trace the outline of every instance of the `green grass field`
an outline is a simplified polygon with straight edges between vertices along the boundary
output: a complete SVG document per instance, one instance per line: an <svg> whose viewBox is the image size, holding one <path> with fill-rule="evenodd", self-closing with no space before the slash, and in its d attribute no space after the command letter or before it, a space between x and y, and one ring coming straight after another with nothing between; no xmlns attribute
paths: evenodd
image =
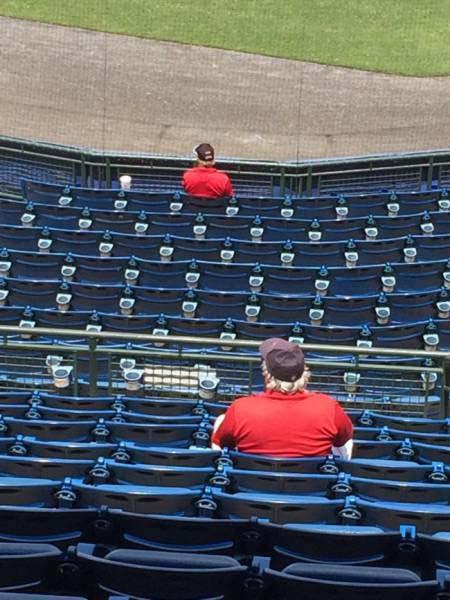
<svg viewBox="0 0 450 600"><path fill-rule="evenodd" d="M10 16L91 29L247 52L390 73L425 76L450 74L450 0L162 0L79 0L72 2L65 0L0 0L0 14Z"/></svg>

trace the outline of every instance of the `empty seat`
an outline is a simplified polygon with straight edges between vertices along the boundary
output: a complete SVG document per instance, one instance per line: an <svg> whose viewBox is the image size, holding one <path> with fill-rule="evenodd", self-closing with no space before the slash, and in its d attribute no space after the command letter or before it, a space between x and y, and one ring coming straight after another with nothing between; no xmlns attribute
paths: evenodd
<svg viewBox="0 0 450 600"><path fill-rule="evenodd" d="M118 549L108 553L104 557L96 553L94 545L80 544L75 549L76 561L93 575L88 588L96 597L100 592L130 595L144 599L159 597L169 600L197 600L218 597L231 600L239 597L240 591L247 568L240 565L238 561L228 556L195 554L186 552L181 553L143 550L132 550Z"/></svg>
<svg viewBox="0 0 450 600"><path fill-rule="evenodd" d="M244 470L222 467L210 478L211 485L217 485L228 492L241 493L253 493L258 496L262 494L314 495L332 498L338 498L351 494L371 500L377 500L399 502L414 502L447 504L450 488L445 482L448 478L442 465L434 473L434 483L430 472L430 478L427 482L401 481L382 479L374 479L355 477L344 471L334 473L330 472L310 473L305 474L261 471ZM327 466L331 472L332 463L325 461L318 470L326 471Z"/></svg>
<svg viewBox="0 0 450 600"><path fill-rule="evenodd" d="M19 478L7 476L0 478L0 492L2 500L2 505L19 506L24 506L47 507L56 505L55 495L59 488L60 482L52 480L33 478Z"/></svg>
<svg viewBox="0 0 450 600"><path fill-rule="evenodd" d="M413 554L414 540L410 540L400 532L387 532L375 526L329 525L287 524L283 525L269 523L264 526L264 541L269 548L269 552L272 559L271 568L280 570L294 562L315 563L320 562L343 565L375 565L404 564L412 563L418 556Z"/></svg>
<svg viewBox="0 0 450 600"><path fill-rule="evenodd" d="M250 518L257 514L260 518L266 518L278 523L296 522L311 523L339 523L337 513L342 502L338 500L331 500L321 497L304 495L304 496L251 493L244 493L228 494L214 489L213 498L217 505L215 509L218 516L231 516L235 518Z"/></svg>
<svg viewBox="0 0 450 600"><path fill-rule="evenodd" d="M106 484L94 485L84 484L73 481L69 486L69 490L75 494L71 496L72 505L86 508L107 506L111 508L116 508L131 512L150 514L159 514L187 516L193 516L197 513L195 504L201 495L199 491L176 487L150 487L143 485L116 485Z"/></svg>
<svg viewBox="0 0 450 600"><path fill-rule="evenodd" d="M413 571L405 569L383 567L353 566L320 564L308 565L301 563L294 563L285 568L281 573L270 569L265 570L265 579L271 590L271 597L275 600L289 600L303 596L323 600L334 599L345 600L355 600L363 597L367 600L375 600L381 597L385 600L427 600L434 597L440 589L439 583L435 580L423 581Z"/></svg>
<svg viewBox="0 0 450 600"><path fill-rule="evenodd" d="M61 549L65 549L71 544L77 543L83 539L89 541L95 540L97 534L99 540L106 541L105 522L100 512L95 509L79 509L45 508L21 506L1 506L0 511L0 542L13 542L19 545L23 543L40 543L51 544Z"/></svg>
<svg viewBox="0 0 450 600"><path fill-rule="evenodd" d="M24 542L20 543L5 543L0 543L0 591L4 592L27 591L45 592L52 584L56 575L56 566L62 555L61 550L50 544L39 543L33 544Z"/></svg>
<svg viewBox="0 0 450 600"><path fill-rule="evenodd" d="M450 428L450 422L445 419L433 419L417 417L411 417L399 415L387 415L371 411L364 411L364 413L356 416L355 421L360 425L372 427L373 426L386 426L395 429L400 429L404 431L414 431L426 433L447 433Z"/></svg>
<svg viewBox="0 0 450 600"><path fill-rule="evenodd" d="M448 530L450 522L450 506L446 505L419 503L404 503L379 501L375 503L355 497L349 496L344 500L344 507L339 513L344 522L349 522L353 524L371 525L380 527L386 530L399 530L401 526L407 524L415 527L418 533L433 534Z"/></svg>
<svg viewBox="0 0 450 600"><path fill-rule="evenodd" d="M235 555L244 553L249 554L261 549L262 535L257 533L253 524L246 520L234 519L216 519L212 522L209 518L191 517L159 516L130 513L115 509L108 512L108 516L117 528L121 537L119 545L159 551L191 552L213 554Z"/></svg>
<svg viewBox="0 0 450 600"><path fill-rule="evenodd" d="M0 472L2 476L7 475L18 477L23 477L61 481L66 477L84 477L93 465L92 461L79 461L63 459L53 459L22 456L10 456L0 455Z"/></svg>

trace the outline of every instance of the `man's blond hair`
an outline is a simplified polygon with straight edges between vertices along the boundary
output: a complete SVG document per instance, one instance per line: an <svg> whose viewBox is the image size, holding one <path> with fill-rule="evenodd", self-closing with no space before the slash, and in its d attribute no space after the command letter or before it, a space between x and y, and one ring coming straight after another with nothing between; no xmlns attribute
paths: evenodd
<svg viewBox="0 0 450 600"><path fill-rule="evenodd" d="M216 163L214 159L206 161L199 158L196 159L196 164L197 166L210 167L214 167Z"/></svg>

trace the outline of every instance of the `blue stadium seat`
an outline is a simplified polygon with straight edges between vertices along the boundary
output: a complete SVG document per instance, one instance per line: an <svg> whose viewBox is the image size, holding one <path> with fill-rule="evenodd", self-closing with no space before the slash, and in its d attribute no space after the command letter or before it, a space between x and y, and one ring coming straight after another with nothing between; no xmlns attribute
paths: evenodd
<svg viewBox="0 0 450 600"><path fill-rule="evenodd" d="M19 435L14 438L3 438L6 448L2 449L2 453L8 452L12 456L22 456L29 455L35 457L54 459L59 459L82 460L92 461L104 456L108 456L118 450L118 444L112 443L62 441L47 441L39 440L33 437L26 437Z"/></svg>
<svg viewBox="0 0 450 600"><path fill-rule="evenodd" d="M238 598L248 569L229 556L199 554L184 552L180 553L159 551L124 549L113 550L102 557L93 545L78 544L75 551L75 560L92 574L88 589L96 597L100 590L109 593L123 594L144 599L160 597L168 600L220 598L227 600Z"/></svg>
<svg viewBox="0 0 450 600"><path fill-rule="evenodd" d="M36 307L43 308L50 308L55 306L56 302L56 297L58 282L41 280L34 281L30 280L8 279L3 279L5 287L9 292L8 297L8 301L11 305L20 306L26 306L31 304Z"/></svg>
<svg viewBox="0 0 450 600"><path fill-rule="evenodd" d="M89 419L74 421L46 421L42 419L36 420L32 420L7 417L2 419L8 435L15 436L19 434L30 437L36 437L40 440L55 441L61 440L70 441L82 441L91 439L91 432L96 426L96 419L87 420Z"/></svg>
<svg viewBox="0 0 450 600"><path fill-rule="evenodd" d="M59 482L51 480L32 478L1 477L0 480L0 491L3 505L18 506L32 506L36 507L55 506L55 499L54 495L57 491L59 486Z"/></svg>
<svg viewBox="0 0 450 600"><path fill-rule="evenodd" d="M403 442L394 441L364 440L355 440L354 449L354 455L356 458L371 459L375 458L384 460L393 458L403 460L416 461L418 456L417 443L406 438ZM444 447L435 446L429 445L434 450L433 457L433 461L440 461L441 459L436 457L441 457L440 449Z"/></svg>
<svg viewBox="0 0 450 600"><path fill-rule="evenodd" d="M382 596L384 600L426 600L436 597L441 588L437 580L422 581L418 575L411 570L397 568L341 565L293 563L280 572L267 568L264 573L266 584L270 587L272 600L293 600L300 597L309 597L319 600L355 600L363 597L367 600L376 600Z"/></svg>
<svg viewBox="0 0 450 600"><path fill-rule="evenodd" d="M109 473L109 477L105 477L102 472L102 478L111 483L120 484L155 487L169 488L173 487L184 488L188 488L192 490L201 490L215 472L212 466L204 468L194 468L183 466L182 467L146 465L120 464L108 460L100 465Z"/></svg>
<svg viewBox="0 0 450 600"><path fill-rule="evenodd" d="M160 424L156 425L152 424L130 423L116 423L107 421L106 426L110 431L111 440L119 442L123 440L135 442L137 445L148 444L158 446L183 447L187 447L193 443L194 439L193 437L198 428L196 424L164 425Z"/></svg>
<svg viewBox="0 0 450 600"><path fill-rule="evenodd" d="M448 534L444 533L429 535L416 533L415 526L404 525L397 531L383 531L380 527L355 525L319 525L297 524L279 525L272 523L256 524L256 530L261 533L264 545L264 553L271 557L271 568L281 570L293 562L314 563L318 562L335 564L403 566L410 567L432 577L436 568L448 568L449 560L449 543Z"/></svg>
<svg viewBox="0 0 450 600"><path fill-rule="evenodd" d="M380 428L372 427L363 427L357 426L354 433L355 439L370 440L378 439L383 441L396 440L403 440L406 438L416 441L428 444L437 445L450 446L450 434L446 433L423 432L391 428L384 426Z"/></svg>
<svg viewBox="0 0 450 600"><path fill-rule="evenodd" d="M92 541L96 539L106 541L107 528L102 521L102 513L95 509L68 509L44 508L21 506L1 506L0 511L0 543L15 543L19 545L23 543L40 543L51 544L61 549L65 549L70 545L82 540Z"/></svg>
<svg viewBox="0 0 450 600"><path fill-rule="evenodd" d="M450 422L446 419L434 419L419 417L415 417L399 415L388 415L367 410L362 413L355 412L352 416L353 421L360 426L365 426L369 427L378 426L389 426L395 429L411 431L416 431L426 433L450 433Z"/></svg>
<svg viewBox="0 0 450 600"><path fill-rule="evenodd" d="M356 495L363 499L399 502L434 503L447 504L449 495L450 486L442 481L417 482L388 480L380 478L375 479L355 477L344 471L335 474L321 473L306 474L243 470L232 468L221 468L209 480L211 485L218 486L225 491L238 494L243 493L290 495L307 495L322 496L330 498L341 498L346 495Z"/></svg>
<svg viewBox="0 0 450 600"><path fill-rule="evenodd" d="M394 272L396 279L396 291L401 292L409 292L435 290L444 284L443 274L446 270L447 261L433 261L431 262L401 263L394 266Z"/></svg>
<svg viewBox="0 0 450 600"><path fill-rule="evenodd" d="M91 311L72 311L62 312L52 309L42 309L40 310L33 310L36 326L41 327L55 327L65 329L86 329L86 325L91 315ZM77 338L66 338L66 341L72 341ZM17 319L17 326L21 319ZM49 337L46 339L53 339Z"/></svg>
<svg viewBox="0 0 450 600"><path fill-rule="evenodd" d="M387 565L400 564L413 566L416 562L422 562L423 555L418 559L417 553L412 552L417 548L419 536L409 537L409 531L384 531L378 527L343 525L317 525L298 524L278 525L274 523L267 523L262 526L265 544L268 548L267 552L271 558L271 569L280 570L295 562L312 563L329 563L337 565ZM436 551L441 557L445 555L446 548L440 548Z"/></svg>
<svg viewBox="0 0 450 600"><path fill-rule="evenodd" d="M261 518L266 518L277 523L297 522L306 523L324 523L339 524L337 513L342 504L341 500L329 500L323 497L305 495L301 496L252 493L244 493L228 494L214 488L213 493L214 503L218 505L215 509L218 517L230 516L234 518L251 518L256 514Z"/></svg>
<svg viewBox="0 0 450 600"><path fill-rule="evenodd" d="M4 592L37 591L45 592L52 584L55 577L57 564L62 556L61 550L50 544L40 543L33 544L27 543L5 543L0 543L0 591Z"/></svg>
<svg viewBox="0 0 450 600"><path fill-rule="evenodd" d="M143 446L122 442L115 447L108 456L112 459L119 463L123 463L130 462L143 464L167 466L197 468L207 468L212 466L214 461L219 457L220 452L206 448L188 448L166 447L153 445Z"/></svg>
<svg viewBox="0 0 450 600"><path fill-rule="evenodd" d="M429 261L447 259L450 246L450 238L446 235L438 235L419 237L421 236L415 238L415 242L418 249L418 257L420 260Z"/></svg>
<svg viewBox="0 0 450 600"><path fill-rule="evenodd" d="M439 446L422 442L414 441L413 446L414 450L417 452L418 460L422 463L444 462L446 464L450 464L450 447L446 446Z"/></svg>
<svg viewBox="0 0 450 600"><path fill-rule="evenodd" d="M418 533L433 534L448 531L450 524L450 506L439 504L390 502L386 501L369 501L351 496L347 496L343 507L339 513L341 519L352 524L373 525L389 530L398 530L402 526L406 524L416 527Z"/></svg>
<svg viewBox="0 0 450 600"><path fill-rule="evenodd" d="M191 517L159 516L130 513L120 510L112 509L107 515L119 532L120 536L119 546L161 551L181 551L212 554L234 555L256 553L261 550L261 546L263 535L257 531L256 525L246 520L232 519L214 519L213 523L209 518Z"/></svg>
<svg viewBox="0 0 450 600"><path fill-rule="evenodd" d="M431 569L434 567L446 569L449 569L450 565L450 556L449 549L450 537L448 531L443 531L430 536L426 535L420 536L418 541L420 545L422 555L424 558L424 562L426 562L430 565Z"/></svg>
<svg viewBox="0 0 450 600"><path fill-rule="evenodd" d="M132 485L113 485L108 484L92 485L84 484L73 481L68 490L74 493L72 503L84 508L94 507L99 508L104 506L121 509L129 512L186 516L194 516L196 512L195 502L199 499L201 494L198 490L191 490L187 488L171 487L156 487Z"/></svg>
<svg viewBox="0 0 450 600"><path fill-rule="evenodd" d="M45 275L45 279L58 279L60 276L60 264L63 262L64 254L44 254L37 252L31 252L15 250L9 250L4 248L1 254L0 262L5 263L11 262L11 266L8 272L10 277L19 278L37 279L40 276ZM6 263L3 267L6 268Z"/></svg>
<svg viewBox="0 0 450 600"><path fill-rule="evenodd" d="M186 286L186 281L185 277L188 270L189 261L176 261L167 263L146 261L138 261L139 274L138 285L152 287L160 287L163 281L165 289L176 288L180 289Z"/></svg>

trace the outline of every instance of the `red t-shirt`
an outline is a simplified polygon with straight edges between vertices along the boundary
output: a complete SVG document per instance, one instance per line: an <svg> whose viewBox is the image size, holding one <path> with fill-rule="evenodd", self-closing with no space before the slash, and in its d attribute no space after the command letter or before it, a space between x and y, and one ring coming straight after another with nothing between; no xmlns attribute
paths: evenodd
<svg viewBox="0 0 450 600"><path fill-rule="evenodd" d="M332 446L341 447L353 437L353 424L336 400L323 393L304 391L292 394L271 391L236 399L227 410L224 420L215 433L212 441L222 447L235 448L242 452L282 457L325 456L329 454Z"/></svg>
<svg viewBox="0 0 450 600"><path fill-rule="evenodd" d="M198 197L212 198L232 196L234 192L232 186L230 179L227 174L218 170L214 167L197 166L185 171L183 175L182 182L184 190L187 194Z"/></svg>

